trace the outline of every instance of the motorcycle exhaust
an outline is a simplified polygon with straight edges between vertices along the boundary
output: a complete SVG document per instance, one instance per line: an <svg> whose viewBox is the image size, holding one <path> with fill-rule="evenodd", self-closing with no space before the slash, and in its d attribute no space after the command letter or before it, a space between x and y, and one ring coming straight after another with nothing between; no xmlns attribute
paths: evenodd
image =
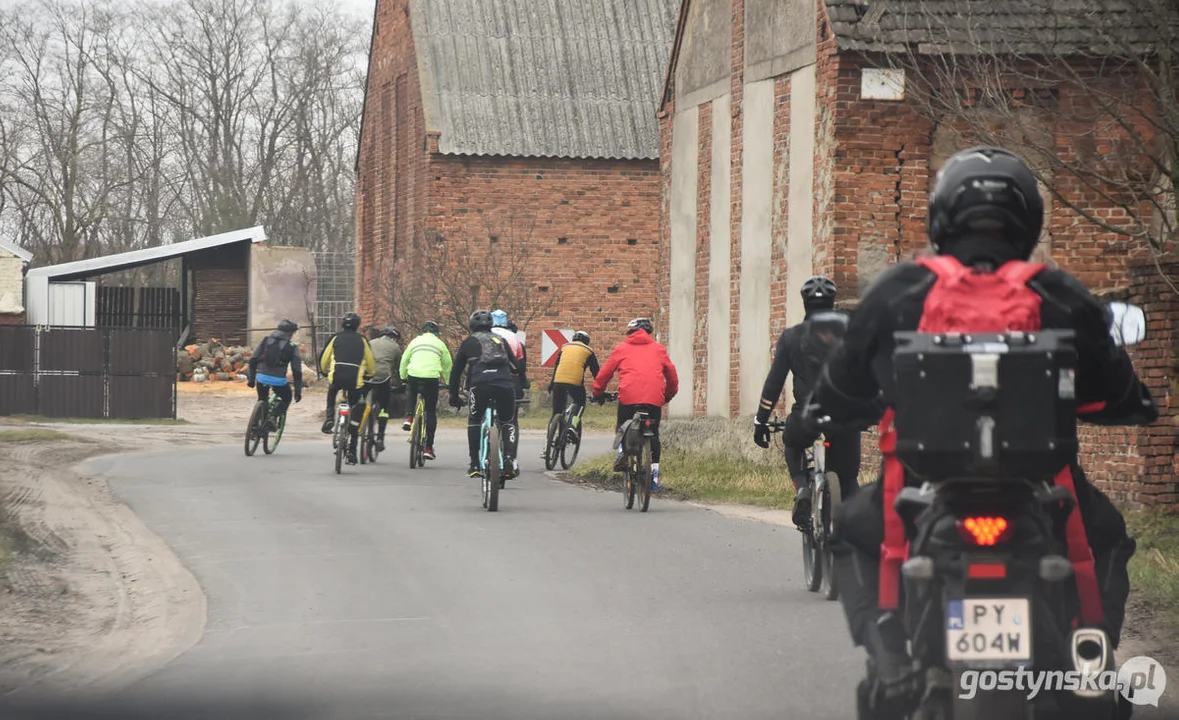
<svg viewBox="0 0 1179 720"><path fill-rule="evenodd" d="M1096 675L1110 669L1113 661L1111 643L1109 637L1103 630L1092 628L1082 628L1072 631L1069 640L1072 667L1083 676ZM1101 698L1108 694L1108 690L1088 689L1082 687L1072 692L1079 698Z"/></svg>

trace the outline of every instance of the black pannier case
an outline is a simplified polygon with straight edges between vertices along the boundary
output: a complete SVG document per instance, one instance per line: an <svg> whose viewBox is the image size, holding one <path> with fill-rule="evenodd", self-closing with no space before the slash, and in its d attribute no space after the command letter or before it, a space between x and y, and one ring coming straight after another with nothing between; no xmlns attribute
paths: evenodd
<svg viewBox="0 0 1179 720"><path fill-rule="evenodd" d="M1072 331L1047 330L1030 333L944 334L897 332L894 359L896 400L894 404L898 459L921 480L979 477L1020 477L1035 480L1050 478L1077 456L1075 381L1076 355Z"/></svg>

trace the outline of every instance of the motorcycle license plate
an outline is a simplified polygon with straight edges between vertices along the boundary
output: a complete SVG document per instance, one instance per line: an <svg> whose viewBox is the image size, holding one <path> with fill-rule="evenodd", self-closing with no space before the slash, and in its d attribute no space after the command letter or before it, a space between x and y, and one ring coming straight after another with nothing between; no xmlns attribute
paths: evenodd
<svg viewBox="0 0 1179 720"><path fill-rule="evenodd" d="M947 657L951 662L994 661L1010 661L1029 660L1031 656L1031 637L1029 600L1025 598L968 598L948 600L946 615Z"/></svg>

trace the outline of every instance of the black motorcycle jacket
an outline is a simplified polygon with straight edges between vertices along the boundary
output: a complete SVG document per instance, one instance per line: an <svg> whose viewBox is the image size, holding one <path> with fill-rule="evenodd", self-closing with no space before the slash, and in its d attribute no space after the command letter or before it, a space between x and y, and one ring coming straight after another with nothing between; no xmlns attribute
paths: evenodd
<svg viewBox="0 0 1179 720"><path fill-rule="evenodd" d="M931 270L908 261L886 270L871 286L851 318L842 344L835 350L821 374L813 397L824 413L836 421L864 417L880 406L891 406L895 395L892 361L895 331L916 331L923 311L925 299L937 278ZM1076 278L1059 269L1043 269L1027 285L1041 297L1041 328L1074 329L1078 362L1076 384L1076 404L1106 403L1103 410L1079 416L1085 422L1109 425L1139 425L1152 423L1159 415L1150 393L1137 376L1126 350L1113 342L1104 308ZM950 253L966 264L976 263L985 244L960 242ZM990 264L995 265L1012 258L997 255Z"/></svg>

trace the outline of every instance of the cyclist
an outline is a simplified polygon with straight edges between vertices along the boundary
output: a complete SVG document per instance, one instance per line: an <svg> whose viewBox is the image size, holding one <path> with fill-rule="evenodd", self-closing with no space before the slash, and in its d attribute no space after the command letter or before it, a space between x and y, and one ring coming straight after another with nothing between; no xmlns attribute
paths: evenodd
<svg viewBox="0 0 1179 720"><path fill-rule="evenodd" d="M496 309L491 313L493 324L492 332L505 339L511 348L518 363L519 372L513 372L513 379L516 399L523 399L524 391L530 387L530 382L526 375L526 350L523 343L519 339L516 326L509 318L506 312L500 309ZM519 406L514 404L512 414L506 425L511 436L512 443L517 445L519 436ZM519 473L518 464L514 459L512 469L505 475L509 479L516 477Z"/></svg>
<svg viewBox="0 0 1179 720"><path fill-rule="evenodd" d="M437 424L437 411L439 380L449 376L453 363L450 350L440 338L438 324L432 320L423 324L422 333L410 343L401 358L399 376L409 387L408 408L409 414L402 428L407 431L412 429L413 414L419 393L423 396L425 411L425 447L423 457L430 460L435 459L433 445Z"/></svg>
<svg viewBox="0 0 1179 720"><path fill-rule="evenodd" d="M248 386L257 390L258 400L268 404L271 388L279 399L274 414L267 418L267 426L272 431L278 430L278 420L287 410L292 399L292 388L287 379L288 366L293 377L293 397L296 404L302 400L302 362L298 347L291 338L297 330L297 324L289 319L283 319L278 325L276 330L263 340L251 355L248 365Z"/></svg>
<svg viewBox="0 0 1179 720"><path fill-rule="evenodd" d="M597 378L600 368L596 355L590 346L590 335L583 331L576 331L573 335L571 342L564 344L557 352L553 374L547 392L552 395L552 416L562 414L570 398L576 405L575 422L579 422L586 405L586 391L584 385L584 373L588 367L592 378Z"/></svg>
<svg viewBox="0 0 1179 720"><path fill-rule="evenodd" d="M821 321L825 313L833 312L837 291L835 283L826 277L814 276L805 281L801 290L805 313L803 321L784 330L777 341L773 362L765 380L757 413L754 422L754 441L760 447L769 448L770 434L767 423L789 374L794 373L794 403L786 420L783 437L786 465L796 492L792 517L796 525L802 526L811 511L811 489L806 482L805 452L818 435L806 429L801 421L801 410L814 387L823 364L833 349L839 334L829 325ZM861 460L861 435L858 431L828 432L829 448L826 455L828 468L839 478L842 498L846 499L858 489L858 477Z"/></svg>
<svg viewBox="0 0 1179 720"><path fill-rule="evenodd" d="M367 389L371 394L372 401L380 407L378 419L378 436L375 441L377 449L383 452L385 448L385 432L392 406L393 392L401 388L401 380L398 370L400 366L402 351L399 341L401 333L394 327L387 326L379 330L378 337L370 342L374 360L375 369L372 377L368 380Z"/></svg>
<svg viewBox="0 0 1179 720"><path fill-rule="evenodd" d="M1000 148L976 147L954 154L938 173L928 206L928 238L937 257L902 263L883 272L868 289L847 328L846 335L825 366L805 414L806 418L830 417L834 423L849 425L871 423L894 401L893 363L894 333L964 316L974 323L1022 329L1074 329L1078 363L1075 373L1075 396L1078 407L1093 406L1078 418L1098 425L1135 425L1152 423L1159 411L1135 372L1127 352L1112 342L1105 309L1076 278L1062 271L1026 264L1040 237L1045 209L1034 174L1020 158ZM905 715L912 678L904 632L896 612L882 609L880 599L882 540L888 543L884 491L879 482L869 485L837 510L833 543L835 574L853 642L865 647L874 661L858 692L875 713L890 713L900 705ZM1136 544L1127 534L1124 518L1106 496L1086 480L1077 461L1068 467L1082 523L1093 556L1096 600L1105 617L1105 630L1117 648L1129 589L1128 563ZM949 302L952 284L939 287L946 266L979 274L1000 273L1005 294L976 295L958 304ZM883 476L889 483L913 481L887 452ZM1014 308L1029 310L1027 315L1006 314ZM1081 573L1075 573L1083 603L1086 592L1080 588ZM1028 303L1016 307L1013 297ZM900 469L902 478L889 477Z"/></svg>
<svg viewBox="0 0 1179 720"><path fill-rule="evenodd" d="M488 310L477 310L470 317L469 325L471 334L462 342L455 357L449 380L449 402L454 408L463 407L459 396L460 382L465 369L471 395L468 428L470 462L468 477L480 477L479 457L480 451L480 434L483 412L493 403L501 423L506 424L506 419L512 417L515 406L515 385L512 374L521 372L519 363L505 339L492 332L492 316ZM514 463L517 449L515 440L509 433L504 442L504 455Z"/></svg>
<svg viewBox="0 0 1179 720"><path fill-rule="evenodd" d="M635 318L628 324L626 338L614 348L605 364L595 376L592 391L595 402L602 404L607 385L618 371L619 377L616 431L639 410L646 411L653 425L654 437L652 443L652 489L659 490L659 468L661 445L658 432L663 408L678 393L678 375L665 347L652 338L653 326L649 318ZM622 470L623 453L620 447L615 469Z"/></svg>
<svg viewBox="0 0 1179 720"><path fill-rule="evenodd" d="M357 314L350 311L342 317L342 329L329 340L320 358L320 370L327 375L330 385L327 400L327 416L321 430L326 434L331 434L334 426L334 407L338 393L343 390L350 408L349 421L350 444L347 453L347 463L357 464L356 448L358 437L359 421L364 412L363 391L366 376L371 376L375 369L375 361L370 344L364 336L357 332L362 318Z"/></svg>

